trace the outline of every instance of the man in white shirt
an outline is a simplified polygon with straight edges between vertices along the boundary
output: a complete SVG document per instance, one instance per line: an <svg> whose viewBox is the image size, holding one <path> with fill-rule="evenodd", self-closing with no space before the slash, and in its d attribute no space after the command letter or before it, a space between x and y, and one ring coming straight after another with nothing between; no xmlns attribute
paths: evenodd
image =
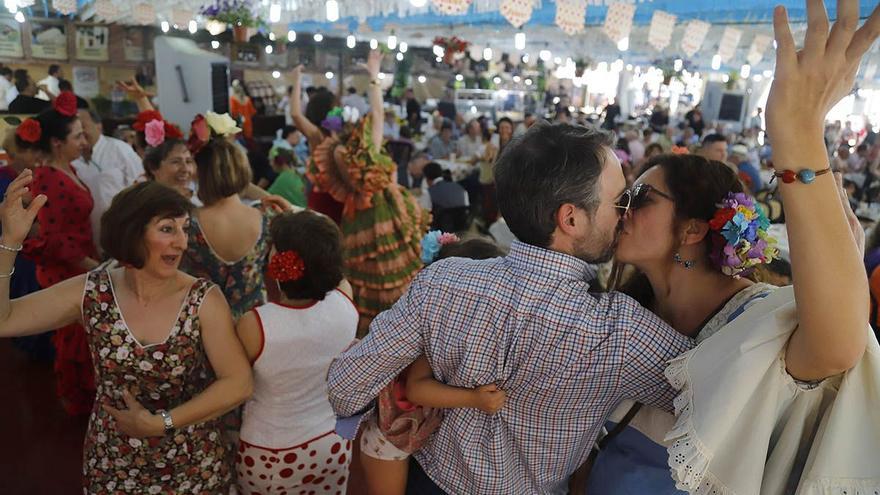
<svg viewBox="0 0 880 495"><path fill-rule="evenodd" d="M0 111L4 111L8 110L9 101L7 101L7 93L10 88L14 88L12 81L13 71L8 67L5 66L0 69Z"/></svg>
<svg viewBox="0 0 880 495"><path fill-rule="evenodd" d="M89 146L80 158L72 163L79 178L84 182L91 192L94 202L91 218L93 237L96 241L100 239L100 218L109 207L114 196L123 189L137 182L145 173L141 159L130 145L118 139L103 135L100 119L88 109L79 109L78 116L82 124Z"/></svg>
<svg viewBox="0 0 880 495"><path fill-rule="evenodd" d="M341 102L343 106L347 106L355 108L358 110L360 116L365 116L369 114L370 108L365 98L357 93L357 90L353 87L349 87L347 90L347 95L342 98Z"/></svg>
<svg viewBox="0 0 880 495"><path fill-rule="evenodd" d="M47 77L41 80L37 84L38 87L43 88L37 96L38 98L49 101L60 93L59 85L59 81L62 76L60 65L52 64L49 68Z"/></svg>

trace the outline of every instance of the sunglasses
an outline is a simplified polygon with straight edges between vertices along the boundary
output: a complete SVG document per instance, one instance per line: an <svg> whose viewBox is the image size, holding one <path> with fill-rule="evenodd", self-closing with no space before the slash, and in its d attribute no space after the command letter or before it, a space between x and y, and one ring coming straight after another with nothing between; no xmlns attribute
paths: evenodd
<svg viewBox="0 0 880 495"><path fill-rule="evenodd" d="M624 217L629 210L635 211L640 208L644 207L649 194L653 192L659 196L670 201L674 201L673 197L659 190L648 184L639 184L625 191L618 200L614 208L620 209L620 215Z"/></svg>

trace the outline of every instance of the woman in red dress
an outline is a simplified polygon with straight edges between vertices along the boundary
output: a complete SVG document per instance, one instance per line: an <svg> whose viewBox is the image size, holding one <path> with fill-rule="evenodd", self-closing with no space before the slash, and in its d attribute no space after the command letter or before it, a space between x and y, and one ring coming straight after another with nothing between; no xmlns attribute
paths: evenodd
<svg viewBox="0 0 880 495"><path fill-rule="evenodd" d="M93 205L92 195L85 185L80 181L70 163L81 155L87 144L82 125L76 116L76 100L72 93L64 92L54 101L53 108L38 115L36 119L40 125L40 138L37 145L48 158L44 166L35 168L31 190L36 194L43 194L51 198L38 214L39 230L24 245L23 252L36 263L37 282L44 289L69 278L82 274L99 265L89 218ZM52 339L56 349L55 367L57 392L64 408L70 415L89 414L94 399L95 389L92 365L83 329L79 322L58 329Z"/></svg>

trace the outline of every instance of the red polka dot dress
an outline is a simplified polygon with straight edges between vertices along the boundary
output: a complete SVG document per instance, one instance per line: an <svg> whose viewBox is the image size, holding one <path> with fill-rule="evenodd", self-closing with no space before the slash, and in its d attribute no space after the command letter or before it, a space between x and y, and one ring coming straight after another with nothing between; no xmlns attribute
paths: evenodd
<svg viewBox="0 0 880 495"><path fill-rule="evenodd" d="M255 309L263 336L263 348L253 364L255 387L252 397L245 406L236 464L239 489L243 495L290 495L345 494L351 459L351 443L335 433L335 417L327 396L326 375L332 360L352 343L358 323L358 313L350 299L339 290L328 292L325 299L306 307L294 307L271 303Z"/></svg>
<svg viewBox="0 0 880 495"><path fill-rule="evenodd" d="M90 216L94 203L90 192L85 186L63 171L49 166L34 168L34 178L30 188L34 195L43 194L49 199L37 216L38 232L24 243L23 253L35 262L37 281L43 289L86 272L79 264L85 257L98 258L93 241ZM56 350L55 368L57 393L66 411L70 414L89 414L95 396L94 373L82 325L75 323L56 330L53 340ZM71 172L75 178L75 171L71 168Z"/></svg>

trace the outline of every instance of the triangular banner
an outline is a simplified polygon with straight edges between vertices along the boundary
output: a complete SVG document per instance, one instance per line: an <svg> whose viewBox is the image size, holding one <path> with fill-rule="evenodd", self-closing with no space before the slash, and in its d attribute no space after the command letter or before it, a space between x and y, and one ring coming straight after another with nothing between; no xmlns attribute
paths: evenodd
<svg viewBox="0 0 880 495"><path fill-rule="evenodd" d="M574 35L583 31L584 27L587 4L587 0L556 0L556 25L564 32L569 35Z"/></svg>
<svg viewBox="0 0 880 495"><path fill-rule="evenodd" d="M533 8L532 0L502 0L499 9L500 13L515 27L518 28L525 24L531 17Z"/></svg>

